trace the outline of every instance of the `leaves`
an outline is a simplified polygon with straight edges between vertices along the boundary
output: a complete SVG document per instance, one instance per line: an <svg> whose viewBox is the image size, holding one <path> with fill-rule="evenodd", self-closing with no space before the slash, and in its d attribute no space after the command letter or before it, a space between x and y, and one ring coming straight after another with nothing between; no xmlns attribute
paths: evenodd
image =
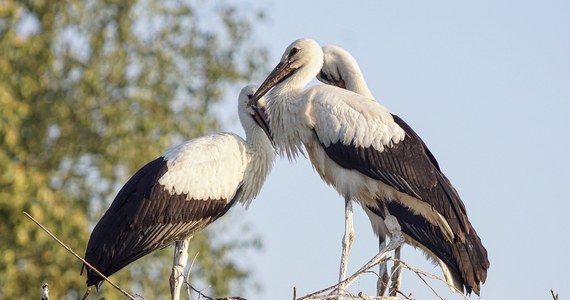
<svg viewBox="0 0 570 300"><path fill-rule="evenodd" d="M81 265L23 218L22 211L28 211L74 249L81 252L85 247L91 226L102 214L120 187L136 170L174 144L218 128L217 117L211 114L210 107L221 100L228 85L245 82L266 60L265 50L251 45L251 19L237 8L224 2L194 4L188 1L79 1L7 1L0 6L0 108L0 217L3 221L0 227L0 283L0 299L36 298L42 282L49 282L52 298L77 298L83 293L85 278L78 275ZM168 283L164 276L172 254L172 249L163 251L115 275L118 282L153 287L145 290L144 296L150 299L167 293ZM223 266L212 271L205 267L202 276L208 279L216 291L225 292L233 281L247 280L247 273L229 260L221 259ZM213 245L209 232L190 246L202 247L214 255L228 255L220 249L231 245ZM119 296L104 288L105 297L114 298ZM209 260L208 254L202 251L198 259Z"/></svg>

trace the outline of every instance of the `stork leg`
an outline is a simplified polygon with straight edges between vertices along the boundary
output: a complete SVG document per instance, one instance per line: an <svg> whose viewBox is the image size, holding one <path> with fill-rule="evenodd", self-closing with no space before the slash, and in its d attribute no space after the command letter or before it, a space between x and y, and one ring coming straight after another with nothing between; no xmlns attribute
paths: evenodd
<svg viewBox="0 0 570 300"><path fill-rule="evenodd" d="M384 207L385 215L384 222L389 233L391 237L389 242L387 246L382 247L383 242L380 243L381 247L380 252L359 270L357 273L363 272L367 270L376 264L381 263L381 260L385 257L388 252L398 249L404 242L404 237L401 231L401 228L396 218L389 214L388 210ZM382 295L385 291L388 282L387 278L378 284L378 292ZM381 266L381 273L386 271L387 268ZM385 276L381 276L379 280L383 278Z"/></svg>
<svg viewBox="0 0 570 300"><path fill-rule="evenodd" d="M173 263L172 271L170 277L170 285L172 300L180 300L180 290L184 283L185 276L184 275L184 269L187 263L188 257L188 248L191 237L187 239L182 241L175 241L175 247Z"/></svg>
<svg viewBox="0 0 570 300"><path fill-rule="evenodd" d="M379 264L379 271L377 285L377 295L378 297L382 297L384 295L388 285L389 279L388 273L387 270L387 262L383 262ZM386 240L385 238L380 237L379 240L379 253L382 253L387 245Z"/></svg>
<svg viewBox="0 0 570 300"><path fill-rule="evenodd" d="M375 256L355 273L347 279L345 284L347 285L351 283L358 278L361 274L365 272L374 266L381 263L384 258L386 257L389 252L394 250L401 246L404 242L404 238L400 230L400 227L396 220L393 216L389 216L393 218L387 221L391 224L386 224L389 232L392 236L387 246L385 247Z"/></svg>
<svg viewBox="0 0 570 300"><path fill-rule="evenodd" d="M400 290L401 286L401 279L402 272L400 264L400 261L401 247L399 247L395 249L395 261L391 271L392 274L391 277L390 296L394 296L393 297L397 296L397 292Z"/></svg>
<svg viewBox="0 0 570 300"><path fill-rule="evenodd" d="M396 251L395 255L399 260L400 254L400 248L404 241L404 237L401 231L401 228L396 218L389 213L388 209L384 206L385 217L384 222L388 230L391 235L390 242L388 248L392 247ZM392 279L393 283L390 289L390 294L395 296L400 286L401 274L399 263L397 260L394 264L392 271L393 272Z"/></svg>
<svg viewBox="0 0 570 300"><path fill-rule="evenodd" d="M398 248L402 245L404 241L404 237L402 233L401 228L396 218L390 214L386 207L384 207L385 215L384 222L388 231L391 236L390 241L387 247L389 251L394 250Z"/></svg>
<svg viewBox="0 0 570 300"><path fill-rule="evenodd" d="M345 280L346 275L348 260L354 238L353 215L352 202L348 197L345 201L345 231L342 243L342 253L340 266L339 279L339 284L336 292L342 292L344 289L344 283L341 282Z"/></svg>

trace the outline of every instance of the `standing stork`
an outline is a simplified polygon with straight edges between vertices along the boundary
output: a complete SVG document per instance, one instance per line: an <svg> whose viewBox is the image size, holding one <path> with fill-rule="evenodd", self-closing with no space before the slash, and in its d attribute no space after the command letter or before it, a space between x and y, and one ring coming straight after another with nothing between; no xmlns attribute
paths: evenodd
<svg viewBox="0 0 570 300"><path fill-rule="evenodd" d="M352 91L370 99L375 99L368 87L360 68L356 60L349 52L342 48L334 45L327 45L322 47L324 60L321 70L317 76L317 79L324 83ZM383 223L382 217L376 214L366 206L362 206L364 210L369 217L375 234L379 237L379 247L381 252L386 246L386 233L377 225ZM395 296L401 285L401 269L398 262L400 258L401 246L395 250L395 261L392 272L392 279L391 296ZM388 279L387 267L384 261L379 268L378 288L377 295L382 296L386 290ZM353 214L349 213L345 215L351 216ZM352 219L347 221L352 224ZM346 251L350 252L350 248Z"/></svg>
<svg viewBox="0 0 570 300"><path fill-rule="evenodd" d="M480 292L480 284L485 282L489 262L486 251L468 219L465 207L456 191L440 170L434 157L421 140L408 125L377 102L350 91L329 85L320 85L304 88L323 68L323 51L317 43L310 39L301 39L294 42L287 48L280 61L258 89L251 100L252 104L268 92L268 108L270 115L273 138L278 152L292 160L305 148L313 165L321 177L349 201L354 199L384 220L377 225L381 232L392 234L391 242L398 237L397 227L393 223L394 217L403 232L405 242L423 250L429 258L439 263L449 284L468 294Z"/></svg>
<svg viewBox="0 0 570 300"><path fill-rule="evenodd" d="M245 140L233 133L217 133L193 139L171 149L156 159L148 163L132 176L119 192L109 208L94 228L89 240L85 256L86 260L106 276L110 276L132 262L154 251L168 246L176 242L185 240L223 215L236 203L241 203L247 207L260 190L271 169L274 159L274 154L265 112L264 106L252 107L247 105L255 90L254 86L247 86L240 91L238 106L238 116L247 136ZM87 268L87 286L95 285L99 287L104 280L91 270ZM172 276L171 281L172 297L177 299L183 275L173 279L178 281L177 289L172 288ZM181 266L183 271L185 259Z"/></svg>

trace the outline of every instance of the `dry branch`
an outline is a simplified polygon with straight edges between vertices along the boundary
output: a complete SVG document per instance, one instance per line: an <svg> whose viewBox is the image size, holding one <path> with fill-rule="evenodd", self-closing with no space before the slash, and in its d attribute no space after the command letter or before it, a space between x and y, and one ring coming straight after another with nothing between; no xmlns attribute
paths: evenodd
<svg viewBox="0 0 570 300"><path fill-rule="evenodd" d="M442 278L436 275L413 267L404 261L391 258L385 258L387 252L385 253L381 252L371 260L362 268L351 276L342 282L332 285L328 287L301 297L297 298L296 294L297 292L295 287L294 292L294 300L325 299L337 299L342 298L367 300L378 299L390 300L401 299L405 299L412 300L411 295L407 296L399 291L396 292L402 297L394 295L384 297L382 296L373 296L367 295L361 292L357 294L353 294L345 290L341 293L333 294L324 294L337 288L338 288L340 284L344 284L347 287L362 276L366 274L373 274L378 277L379 274L369 270L373 267L388 260L398 263L400 269L410 271L417 275L424 284L430 288L430 289L438 299L444 299L428 281L428 279L440 281L447 285L451 290L460 295L465 299L469 299L463 292L450 285ZM551 291L553 295L554 300L558 300L557 295L555 296L554 291ZM393 269L392 272L397 271Z"/></svg>
<svg viewBox="0 0 570 300"><path fill-rule="evenodd" d="M553 298L553 300L559 300L559 294L557 293L552 289L550 291Z"/></svg>
<svg viewBox="0 0 570 300"><path fill-rule="evenodd" d="M44 231L53 239L79 260L85 264L89 268L100 276L112 286L119 291L128 298L132 300L136 300L136 298L111 281L97 269L91 265L64 243L60 240L45 227L38 221L26 212L22 212L30 219ZM89 293L89 288L84 297L86 297ZM140 298L144 299L144 297L139 296L139 300ZM46 287L47 290L47 284Z"/></svg>
<svg viewBox="0 0 570 300"><path fill-rule="evenodd" d="M231 297L211 297L204 294L203 291L207 289L207 287L201 290L199 290L195 288L190 284L189 280L189 276L184 277L184 284L186 284L188 291L189 299L193 299L191 297L191 290L197 293L198 295L198 300L204 299L207 300L247 300L247 299L239 297L229 296ZM190 271L189 269L188 274L188 276Z"/></svg>

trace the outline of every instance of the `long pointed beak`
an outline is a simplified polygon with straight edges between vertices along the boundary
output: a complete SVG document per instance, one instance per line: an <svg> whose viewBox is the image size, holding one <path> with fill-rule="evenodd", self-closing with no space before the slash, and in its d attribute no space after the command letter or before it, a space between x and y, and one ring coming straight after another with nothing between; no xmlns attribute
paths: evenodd
<svg viewBox="0 0 570 300"><path fill-rule="evenodd" d="M294 73L295 68L291 68L289 62L281 61L272 71L257 90L253 96L250 100L248 104L250 106L256 106L257 101L267 93L270 89L284 80Z"/></svg>

